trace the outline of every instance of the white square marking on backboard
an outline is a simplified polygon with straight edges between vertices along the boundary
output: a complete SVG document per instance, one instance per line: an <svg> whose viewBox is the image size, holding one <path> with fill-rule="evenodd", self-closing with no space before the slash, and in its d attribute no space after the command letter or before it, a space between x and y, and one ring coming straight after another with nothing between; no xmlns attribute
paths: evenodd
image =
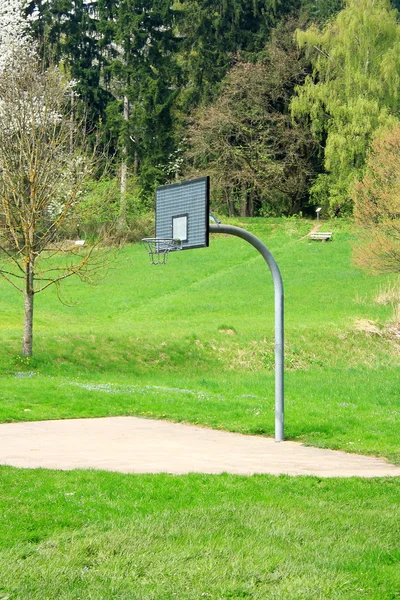
<svg viewBox="0 0 400 600"><path fill-rule="evenodd" d="M187 241L188 237L188 218L187 214L182 216L174 217L172 219L172 230L173 228L172 235L173 239L178 239L182 241L182 242Z"/></svg>

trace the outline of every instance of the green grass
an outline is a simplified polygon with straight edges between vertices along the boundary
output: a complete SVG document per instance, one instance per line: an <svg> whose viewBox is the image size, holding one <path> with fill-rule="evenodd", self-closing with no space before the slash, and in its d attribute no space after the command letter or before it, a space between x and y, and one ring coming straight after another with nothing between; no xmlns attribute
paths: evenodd
<svg viewBox="0 0 400 600"><path fill-rule="evenodd" d="M66 473L6 469L2 471L0 506L0 535L2 542L0 569L0 593L12 600L94 599L98 600L167 599L238 598L267 599L397 599L400 588L399 514L398 503L400 480L322 480L317 478L208 476L134 476L84 471Z"/></svg>
<svg viewBox="0 0 400 600"><path fill-rule="evenodd" d="M85 471L61 472L0 467L0 600L219 599L400 599L399 478L375 480L272 477L129 475ZM236 238L214 235L209 248L172 254L166 267L151 267L140 245L123 249L107 278L90 287L70 280L64 288L65 299L74 302L70 308L61 303L52 289L36 298L34 356L30 361L19 357L23 299L7 284L0 285L0 422L116 415L135 415L195 423L246 433L273 435L274 419L273 285L265 262L251 246ZM322 227L334 231L333 243L311 243L304 237L313 224L302 220L249 220L232 222L251 231L266 242L281 268L285 287L286 355L286 437L316 446L382 456L400 465L399 422L399 339L390 328L394 305L378 303L378 297L394 282L393 278L370 276L351 267L351 245L357 234L351 223L336 220Z"/></svg>

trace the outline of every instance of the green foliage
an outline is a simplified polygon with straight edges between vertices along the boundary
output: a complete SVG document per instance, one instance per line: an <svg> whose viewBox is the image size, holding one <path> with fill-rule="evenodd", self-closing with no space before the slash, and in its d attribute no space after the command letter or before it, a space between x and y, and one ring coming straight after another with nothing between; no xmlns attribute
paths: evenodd
<svg viewBox="0 0 400 600"><path fill-rule="evenodd" d="M99 23L98 28L107 43L108 60L104 72L105 78L121 110L123 96L129 100L129 120L126 124L122 118L109 120L110 131L113 136L120 138L120 146L127 147L131 162L136 161L139 177L143 190L148 193L152 192L156 181L165 180L162 166L174 148L174 127L171 109L177 92L179 73L175 57L176 41L173 28L175 21L175 14L168 1L162 0L156 2L148 0L116 0L112 2L99 2ZM111 114L115 115L114 107Z"/></svg>
<svg viewBox="0 0 400 600"><path fill-rule="evenodd" d="M32 0L27 6L27 13L35 16L33 27L46 61L63 62L68 73L77 80L80 100L75 110L85 110L92 125L100 120L105 141L112 152L116 151L138 179L143 193L150 198L155 186L179 175L179 168L170 169L186 137L186 121L188 113L196 105L215 96L221 81L232 65L232 57L239 51L250 60L264 47L272 27L280 17L298 8L296 2L278 3L273 0L236 0L232 2L186 0L172 4L166 0L93 0L89 2L82 0ZM122 118L122 108L124 97L129 103L129 119Z"/></svg>
<svg viewBox="0 0 400 600"><path fill-rule="evenodd" d="M252 214L252 203L256 205L255 214L288 214L308 205L311 180L311 204L323 205L335 216L352 210L351 190L354 179L361 177L369 144L376 129L391 122L398 112L399 64L399 38L396 7L397 0L347 0L291 0L287 2L272 0L235 0L231 2L216 0L182 0L172 3L167 0L32 0L27 4L26 13L36 16L32 24L46 63L59 62L67 74L77 80L78 99L73 110L88 117L88 134L99 124L102 131L104 146L115 159L115 175L122 160L139 183L142 197L152 198L155 186L182 176L182 158L188 135L188 125L193 115L232 93L231 104L237 103L234 87L226 83L236 76L238 56L241 64L264 63L270 72L264 80L266 111L282 112L290 140L284 140L284 128L270 128L271 139L279 139L278 148L271 149L269 140L246 127L246 136L258 138L257 161L251 160L254 178L248 177L244 148L237 143L226 165L236 163L238 177L248 182L232 195L235 212L242 203L248 203L247 212ZM303 73L286 68L293 63L293 48L286 40L292 18L299 15L308 23L315 23L305 32L299 32L298 38L313 63L312 75L307 61L299 62ZM292 191L271 186L271 198L260 201L259 192L263 170L270 172L273 163L273 176ZM287 121L287 98L293 94L293 84L300 87L292 105L293 114L301 121L300 129ZM320 158L301 140L310 130L321 149ZM226 204L225 191L218 180L214 197ZM129 119L123 119L123 98L129 100ZM276 95L276 75L281 78L281 97ZM279 56L269 56L271 45L279 49ZM238 104L236 113L247 108L243 102ZM300 130L299 143L295 148L295 136ZM306 162L304 177L297 178ZM206 158L200 168L206 168L210 162ZM246 190L247 184L254 188L249 194Z"/></svg>
<svg viewBox="0 0 400 600"><path fill-rule="evenodd" d="M33 31L40 44L41 52L45 64L63 63L68 73L76 82L76 90L81 100L80 109L84 111L88 124L88 132L98 123L100 119L104 119L106 106L111 99L110 92L101 84L101 71L104 60L97 34L97 20L95 14L97 2L82 0L33 0L27 3L26 13L35 17L32 23Z"/></svg>
<svg viewBox="0 0 400 600"><path fill-rule="evenodd" d="M344 0L301 0L301 12L310 19L309 20L315 23L324 23L343 8Z"/></svg>
<svg viewBox="0 0 400 600"><path fill-rule="evenodd" d="M247 62L238 59L221 84L220 93L214 102L201 108L193 115L192 124L189 128L187 162L196 173L209 174L213 182L214 202L231 215L240 214L244 216L292 214L298 212L306 202L307 190L314 173L315 145L308 131L292 122L289 113L289 106L294 87L303 81L308 64L303 52L299 51L293 41L293 33L299 22L290 21L273 30L271 40L259 55L259 63Z"/></svg>
<svg viewBox="0 0 400 600"><path fill-rule="evenodd" d="M291 3L278 3L274 0L234 0L229 2L217 0L182 0L181 5L183 16L180 26L180 32L183 37L183 47L182 62L187 82L182 101L187 107L213 99L219 88L219 83L227 73L232 63L232 56L238 53L255 54L262 49L269 35L270 30L275 24L280 15L288 10Z"/></svg>
<svg viewBox="0 0 400 600"><path fill-rule="evenodd" d="M316 202L323 205L329 204L332 212L339 213L350 209L351 188L355 178L361 175L372 134L381 126L390 124L400 107L398 91L400 79L400 27L397 22L397 12L391 8L388 0L348 0L345 8L321 30L312 25L307 31L299 31L297 36L300 46L305 46L309 52L313 63L313 75L307 78L291 105L293 115L306 120L316 138L324 144L324 160L327 173L320 176L312 190Z"/></svg>
<svg viewBox="0 0 400 600"><path fill-rule="evenodd" d="M77 80L77 89L80 100L75 110L85 111L89 118L88 133L95 124L101 123L105 142L110 151L127 147L129 159L141 181L144 192L151 193L154 187L154 181L149 185L149 173L157 172L157 180L165 181L166 176L163 167L174 148L174 121L172 115L172 106L179 87L179 70L176 64L175 14L167 0L101 0L90 2L82 0L50 0L46 3L36 0L28 4L27 13L36 17L33 23L33 29L40 42L45 61L62 62L70 76ZM127 126L122 117L122 103L125 95L131 103L130 119Z"/></svg>
<svg viewBox="0 0 400 600"><path fill-rule="evenodd" d="M120 191L118 183L115 178L96 181L91 181L86 188L73 222L63 233L68 237L79 237L85 239L97 239L105 235L111 243L117 241L115 229L117 221L120 215ZM135 178L131 177L128 181L126 196L126 215L128 228L123 237L124 241L136 242L143 238L149 236L154 226L153 206L142 193L142 189Z"/></svg>

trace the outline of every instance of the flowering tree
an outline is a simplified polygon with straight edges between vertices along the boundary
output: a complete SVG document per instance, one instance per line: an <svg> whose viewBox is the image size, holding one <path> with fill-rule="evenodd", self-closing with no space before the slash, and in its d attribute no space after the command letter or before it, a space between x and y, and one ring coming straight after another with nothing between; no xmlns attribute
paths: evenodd
<svg viewBox="0 0 400 600"><path fill-rule="evenodd" d="M99 255L90 248L69 248L62 240L62 230L80 207L81 192L85 181L92 173L95 158L86 151L83 126L70 118L70 103L71 85L57 68L43 69L17 17L17 12L11 12L7 17L15 18L17 37L7 46L7 57L2 62L0 74L0 204L0 277L7 281L24 295L25 311L22 356L32 356L33 312L35 294L54 284L58 287L62 280L74 274L85 280L99 265Z"/></svg>
<svg viewBox="0 0 400 600"><path fill-rule="evenodd" d="M30 48L34 53L33 40L29 37L28 24L21 14L26 3L26 0L6 0L0 8L0 74L9 62L13 54L18 50L24 49L28 53Z"/></svg>

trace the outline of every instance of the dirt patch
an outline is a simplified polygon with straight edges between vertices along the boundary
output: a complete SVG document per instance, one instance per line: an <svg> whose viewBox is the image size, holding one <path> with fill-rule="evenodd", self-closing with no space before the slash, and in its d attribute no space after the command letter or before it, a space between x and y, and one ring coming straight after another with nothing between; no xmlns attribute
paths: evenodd
<svg viewBox="0 0 400 600"><path fill-rule="evenodd" d="M356 319L355 324L355 329L358 331L363 332L368 335L375 335L382 336L384 333L374 321L366 319Z"/></svg>

